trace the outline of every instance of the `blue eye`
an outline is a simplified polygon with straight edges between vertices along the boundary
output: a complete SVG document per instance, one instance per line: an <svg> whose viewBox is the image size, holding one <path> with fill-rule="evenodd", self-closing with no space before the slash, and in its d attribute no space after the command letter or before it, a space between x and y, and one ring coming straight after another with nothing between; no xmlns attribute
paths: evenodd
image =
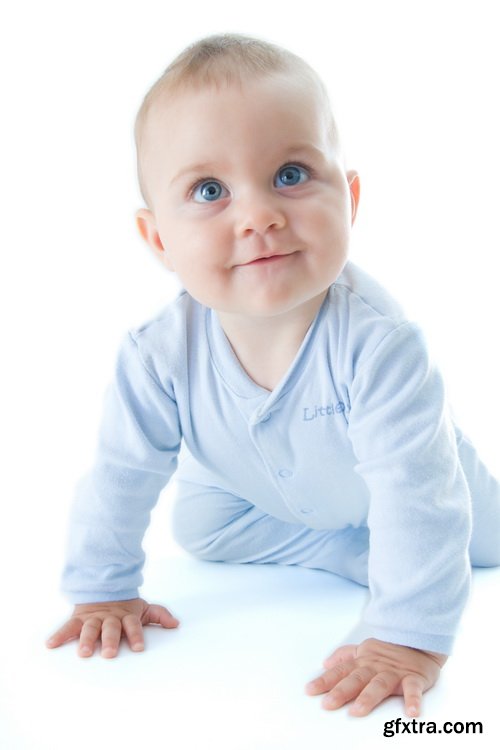
<svg viewBox="0 0 500 750"><path fill-rule="evenodd" d="M275 187L294 186L304 182L309 179L309 173L303 167L296 165L286 165L279 170L276 177L275 182Z"/></svg>
<svg viewBox="0 0 500 750"><path fill-rule="evenodd" d="M213 202L218 200L224 193L225 189L218 181L212 180L206 180L206 181L199 183L194 189L192 194L193 198L196 202Z"/></svg>

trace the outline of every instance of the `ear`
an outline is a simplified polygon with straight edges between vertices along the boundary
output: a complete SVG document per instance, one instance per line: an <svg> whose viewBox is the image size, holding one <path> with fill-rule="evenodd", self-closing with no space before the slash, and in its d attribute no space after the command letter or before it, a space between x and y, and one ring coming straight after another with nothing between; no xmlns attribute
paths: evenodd
<svg viewBox="0 0 500 750"><path fill-rule="evenodd" d="M170 270L174 270L171 264L160 237L158 231L155 218L152 212L148 209L141 209L136 212L135 218L137 226L141 235L144 240L152 249L154 253L165 266Z"/></svg>
<svg viewBox="0 0 500 750"><path fill-rule="evenodd" d="M351 224L353 224L356 216L359 203L360 193L360 181L358 173L354 170L349 170L346 174L350 190L351 198Z"/></svg>

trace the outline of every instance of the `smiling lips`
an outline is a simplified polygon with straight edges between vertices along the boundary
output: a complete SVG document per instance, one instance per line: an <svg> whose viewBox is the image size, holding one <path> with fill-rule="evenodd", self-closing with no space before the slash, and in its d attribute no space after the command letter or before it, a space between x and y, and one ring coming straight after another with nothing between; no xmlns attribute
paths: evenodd
<svg viewBox="0 0 500 750"><path fill-rule="evenodd" d="M290 253L279 253L267 256L261 256L251 261L244 264L240 264L240 267L245 267L262 265L271 264L279 261L294 254L294 252Z"/></svg>

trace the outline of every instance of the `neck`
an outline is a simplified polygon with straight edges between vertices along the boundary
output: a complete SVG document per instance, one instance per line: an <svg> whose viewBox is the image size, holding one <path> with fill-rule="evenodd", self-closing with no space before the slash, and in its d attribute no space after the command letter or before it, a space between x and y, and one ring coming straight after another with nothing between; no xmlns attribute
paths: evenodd
<svg viewBox="0 0 500 750"><path fill-rule="evenodd" d="M217 312L221 326L243 368L252 379L263 387L271 391L290 366L300 347L328 292L324 292L302 306L286 313L274 316L255 317L223 312Z"/></svg>

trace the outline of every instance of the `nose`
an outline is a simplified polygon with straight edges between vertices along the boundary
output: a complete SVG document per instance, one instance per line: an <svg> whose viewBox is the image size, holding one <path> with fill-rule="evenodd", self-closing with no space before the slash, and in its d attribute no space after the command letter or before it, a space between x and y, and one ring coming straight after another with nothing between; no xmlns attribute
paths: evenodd
<svg viewBox="0 0 500 750"><path fill-rule="evenodd" d="M271 230L282 229L286 224L286 219L284 211L277 198L265 191L255 191L246 196L241 196L239 200L234 201L237 213L235 221L235 231L238 237L250 236L255 233L261 235Z"/></svg>

